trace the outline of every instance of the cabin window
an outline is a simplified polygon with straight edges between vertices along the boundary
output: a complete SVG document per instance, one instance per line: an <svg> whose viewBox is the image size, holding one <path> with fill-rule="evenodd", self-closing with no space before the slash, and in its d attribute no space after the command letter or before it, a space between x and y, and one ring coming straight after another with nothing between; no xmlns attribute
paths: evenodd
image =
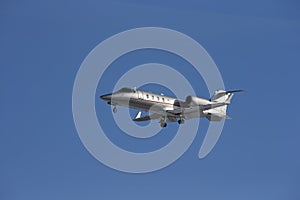
<svg viewBox="0 0 300 200"><path fill-rule="evenodd" d="M165 99L163 97L162 99L163 103Z"/></svg>
<svg viewBox="0 0 300 200"><path fill-rule="evenodd" d="M152 96L152 100L154 100L154 96Z"/></svg>
<svg viewBox="0 0 300 200"><path fill-rule="evenodd" d="M146 94L147 100L149 98L149 94Z"/></svg>
<svg viewBox="0 0 300 200"><path fill-rule="evenodd" d="M157 97L158 102L159 101L159 97Z"/></svg>

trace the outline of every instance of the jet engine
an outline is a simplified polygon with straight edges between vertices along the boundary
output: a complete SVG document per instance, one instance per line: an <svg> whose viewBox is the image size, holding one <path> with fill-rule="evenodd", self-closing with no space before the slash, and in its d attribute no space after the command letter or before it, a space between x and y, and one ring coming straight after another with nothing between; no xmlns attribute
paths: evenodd
<svg viewBox="0 0 300 200"><path fill-rule="evenodd" d="M195 96L187 96L185 102L187 104L191 106L195 106L202 105L210 104L211 102L205 99L200 98Z"/></svg>

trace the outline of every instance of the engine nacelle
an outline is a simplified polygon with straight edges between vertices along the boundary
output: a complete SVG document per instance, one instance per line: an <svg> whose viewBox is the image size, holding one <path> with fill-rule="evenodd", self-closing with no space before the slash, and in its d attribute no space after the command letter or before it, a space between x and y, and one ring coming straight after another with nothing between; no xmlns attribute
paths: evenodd
<svg viewBox="0 0 300 200"><path fill-rule="evenodd" d="M194 96L187 96L185 101L188 105L192 106L205 105L212 103L208 100L204 99Z"/></svg>

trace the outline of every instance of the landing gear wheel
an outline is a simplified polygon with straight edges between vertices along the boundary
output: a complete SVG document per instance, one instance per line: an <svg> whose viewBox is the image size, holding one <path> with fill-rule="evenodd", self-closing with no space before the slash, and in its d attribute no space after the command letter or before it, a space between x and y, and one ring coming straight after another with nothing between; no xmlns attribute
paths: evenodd
<svg viewBox="0 0 300 200"><path fill-rule="evenodd" d="M115 106L113 109L113 113L116 113L117 112L117 108Z"/></svg>
<svg viewBox="0 0 300 200"><path fill-rule="evenodd" d="M163 122L159 125L163 128L165 128L167 125L167 123Z"/></svg>
<svg viewBox="0 0 300 200"><path fill-rule="evenodd" d="M179 121L178 119L178 124L184 124L185 120L184 122L184 119L180 119Z"/></svg>

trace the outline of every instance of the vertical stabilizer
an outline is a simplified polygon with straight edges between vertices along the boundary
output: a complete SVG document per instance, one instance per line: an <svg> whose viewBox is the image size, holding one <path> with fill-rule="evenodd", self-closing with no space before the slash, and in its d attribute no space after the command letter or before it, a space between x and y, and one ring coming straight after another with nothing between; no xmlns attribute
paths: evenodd
<svg viewBox="0 0 300 200"><path fill-rule="evenodd" d="M211 121L219 121L223 118L227 119L231 118L226 115L227 106L231 103L231 100L235 92L242 92L245 90L235 90L231 91L217 90L211 98L210 100L212 104L217 103L225 103L226 105L221 106L204 111L204 114L205 112L207 118Z"/></svg>
<svg viewBox="0 0 300 200"><path fill-rule="evenodd" d="M230 100L232 99L233 93L229 93L223 90L217 90L211 98L210 101L213 103L219 103L226 102L226 103L230 104ZM218 108L211 109L212 113L222 113L220 114L226 115L226 113L227 105L223 105L225 106L216 107Z"/></svg>

